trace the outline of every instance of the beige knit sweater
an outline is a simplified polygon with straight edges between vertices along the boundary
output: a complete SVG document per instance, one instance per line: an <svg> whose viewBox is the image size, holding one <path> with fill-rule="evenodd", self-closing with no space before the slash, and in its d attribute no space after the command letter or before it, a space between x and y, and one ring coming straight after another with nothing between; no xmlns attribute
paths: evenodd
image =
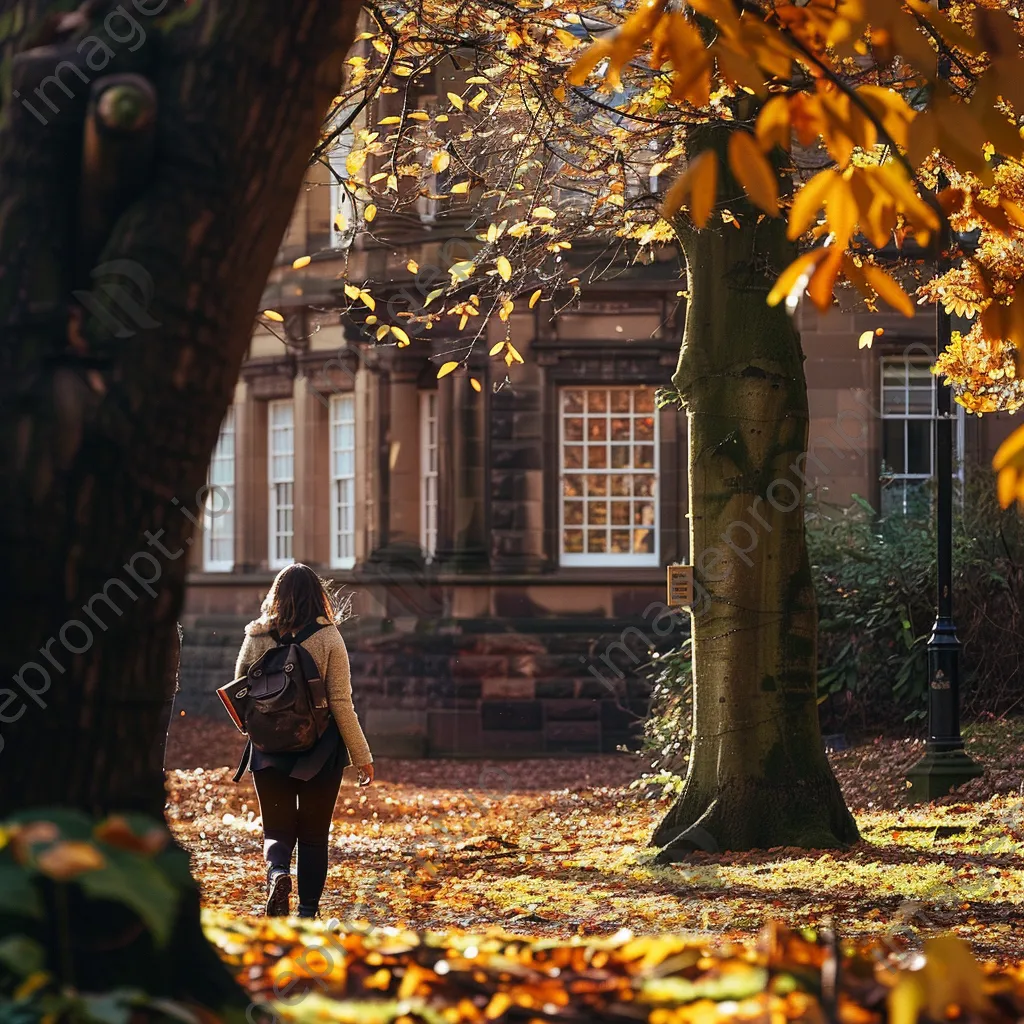
<svg viewBox="0 0 1024 1024"><path fill-rule="evenodd" d="M330 709L335 719L353 765L360 766L368 764L373 760L353 704L349 659L344 641L336 626L327 625L328 620L321 618L317 621L327 626L306 639L302 645L312 656L325 682ZM257 620L247 624L245 637L236 662L234 679L240 678L259 657L276 645L270 633L271 625Z"/></svg>

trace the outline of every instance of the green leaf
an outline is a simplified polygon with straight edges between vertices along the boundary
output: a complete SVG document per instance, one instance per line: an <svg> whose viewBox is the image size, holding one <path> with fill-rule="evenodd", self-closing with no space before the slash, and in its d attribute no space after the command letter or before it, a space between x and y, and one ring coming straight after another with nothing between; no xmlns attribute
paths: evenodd
<svg viewBox="0 0 1024 1024"><path fill-rule="evenodd" d="M4 964L17 976L23 978L44 969L46 958L45 951L41 945L28 937L17 935L13 935L0 940L0 963Z"/></svg>
<svg viewBox="0 0 1024 1024"><path fill-rule="evenodd" d="M92 1024L127 1024L131 1019L134 1005L142 1000L141 993L126 991L117 991L109 993L94 995L85 995L80 998L88 1021Z"/></svg>
<svg viewBox="0 0 1024 1024"><path fill-rule="evenodd" d="M130 852L116 849L104 845L103 851L107 861L107 867L81 875L76 881L89 896L99 899L109 899L126 905L137 912L151 932L157 945L162 946L169 940L178 905L179 893L156 864L151 860Z"/></svg>
<svg viewBox="0 0 1024 1024"><path fill-rule="evenodd" d="M38 918L43 916L43 908L37 891L31 881L29 874L18 865L0 862L0 913L9 913L21 916Z"/></svg>

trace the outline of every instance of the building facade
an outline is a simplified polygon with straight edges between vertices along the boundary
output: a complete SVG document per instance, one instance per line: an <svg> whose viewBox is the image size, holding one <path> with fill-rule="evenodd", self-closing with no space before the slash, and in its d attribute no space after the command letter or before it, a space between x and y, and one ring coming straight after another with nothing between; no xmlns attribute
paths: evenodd
<svg viewBox="0 0 1024 1024"><path fill-rule="evenodd" d="M446 274L451 239L472 238L458 223L425 209L417 223L379 213L374 231L401 244L340 236L335 215L346 200L323 171L311 171L263 301L285 319L258 327L210 466L211 495L202 545L195 545L185 618L181 706L192 713L219 714L212 690L229 679L244 623L253 617L276 571L293 559L307 562L351 594L353 613L343 628L350 649L356 702L375 753L411 756L504 756L609 751L634 741L646 707L649 653L678 645L686 634L685 620L665 614L665 565L688 562L686 419L676 407L657 409L654 391L667 385L676 361L684 313L677 268L668 260L626 271L553 319L547 306L511 314L507 330L525 362L508 367L487 357L492 344L505 338L506 324L495 318L470 352L468 338L439 325L402 347L374 343L375 331L350 311L341 276L386 283L374 291L382 323L427 295L437 277L407 270L408 262ZM821 499L843 507L859 494L883 511L912 511L934 468L934 316L929 309L913 320L855 309L819 316L805 305L799 313L812 415L807 477ZM1007 417L959 420L959 449L964 463L985 463L1013 424ZM441 361L465 357L469 370L436 379ZM860 335L882 328L870 349L857 347ZM304 254L313 258L299 270L291 263Z"/></svg>

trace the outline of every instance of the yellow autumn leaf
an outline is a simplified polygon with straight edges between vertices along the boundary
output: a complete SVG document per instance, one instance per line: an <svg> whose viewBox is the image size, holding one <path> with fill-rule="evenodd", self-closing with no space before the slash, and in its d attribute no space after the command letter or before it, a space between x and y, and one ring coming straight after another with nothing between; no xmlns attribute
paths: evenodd
<svg viewBox="0 0 1024 1024"><path fill-rule="evenodd" d="M305 255L296 259L292 262L292 269L301 269L307 266L311 263L311 258L309 255Z"/></svg>
<svg viewBox="0 0 1024 1024"><path fill-rule="evenodd" d="M359 299L371 310L375 310L375 301L370 292L364 289L359 291Z"/></svg>
<svg viewBox="0 0 1024 1024"><path fill-rule="evenodd" d="M858 349L871 348L875 335L874 330L868 330L861 334L858 340Z"/></svg>
<svg viewBox="0 0 1024 1024"><path fill-rule="evenodd" d="M441 366L437 373L437 379L440 379L446 376L458 368L459 364L457 361L448 361Z"/></svg>
<svg viewBox="0 0 1024 1024"><path fill-rule="evenodd" d="M787 235L792 240L798 239L811 225L827 199L830 191L842 180L838 172L831 168L820 172L810 179L797 194L790 211Z"/></svg>
<svg viewBox="0 0 1024 1024"><path fill-rule="evenodd" d="M412 75L414 69L402 64L396 64L392 69L392 73L400 77L408 77Z"/></svg>
<svg viewBox="0 0 1024 1024"><path fill-rule="evenodd" d="M401 343L406 344L410 344L410 339L407 333L402 329L393 325L390 329L392 335Z"/></svg>
<svg viewBox="0 0 1024 1024"><path fill-rule="evenodd" d="M367 156L366 150L356 150L349 153L346 158L346 170L349 175L353 176L359 172L365 163Z"/></svg>
<svg viewBox="0 0 1024 1024"><path fill-rule="evenodd" d="M447 97L452 104L457 109L461 111L464 110L464 100L457 94L453 92L448 92Z"/></svg>
<svg viewBox="0 0 1024 1024"><path fill-rule="evenodd" d="M419 266L416 260L410 259L406 265L407 270L412 274L416 274L419 270Z"/></svg>
<svg viewBox="0 0 1024 1024"><path fill-rule="evenodd" d="M381 325L377 330L374 338L378 341L382 340L389 332L390 328L386 325Z"/></svg>
<svg viewBox="0 0 1024 1024"><path fill-rule="evenodd" d="M383 126L388 125L401 124L401 117L394 115L390 115L378 121L377 124Z"/></svg>
<svg viewBox="0 0 1024 1024"><path fill-rule="evenodd" d="M453 185L450 190L452 194L466 194L469 189L469 181L462 181Z"/></svg>
<svg viewBox="0 0 1024 1024"><path fill-rule="evenodd" d="M512 268L509 260L504 255L497 257L496 264L498 272L503 281L508 282L512 275Z"/></svg>
<svg viewBox="0 0 1024 1024"><path fill-rule="evenodd" d="M284 316L275 310L268 309L263 311L262 315L267 319L276 322L284 322Z"/></svg>
<svg viewBox="0 0 1024 1024"><path fill-rule="evenodd" d="M536 219L553 219L556 215L556 211L544 206L538 206L532 212L532 217Z"/></svg>
<svg viewBox="0 0 1024 1024"><path fill-rule="evenodd" d="M488 355L492 357L496 355L501 352L505 345L505 341L500 341L491 347L489 351Z"/></svg>
<svg viewBox="0 0 1024 1024"><path fill-rule="evenodd" d="M366 206L364 213L365 220L368 222L372 222L376 215L377 211L377 208L373 203Z"/></svg>
<svg viewBox="0 0 1024 1024"><path fill-rule="evenodd" d="M442 172L450 165L450 154L446 151L442 150L434 155L431 161L431 168L436 173Z"/></svg>
<svg viewBox="0 0 1024 1024"><path fill-rule="evenodd" d="M503 304L499 312L499 316L502 321L507 321L509 316L514 311L514 300L508 299Z"/></svg>
<svg viewBox="0 0 1024 1024"><path fill-rule="evenodd" d="M728 159L731 170L752 202L771 217L777 217L779 213L778 201L779 197L777 177L774 170L762 151L754 137L745 131L733 130L730 134L728 146Z"/></svg>
<svg viewBox="0 0 1024 1024"><path fill-rule="evenodd" d="M424 307L430 305L433 301L444 293L445 289L443 288L437 288L428 293L424 301Z"/></svg>
<svg viewBox="0 0 1024 1024"><path fill-rule="evenodd" d="M829 254L823 246L801 255L784 269L777 279L767 298L767 305L773 306L784 300L789 300L791 296L803 290L810 278L813 268Z"/></svg>
<svg viewBox="0 0 1024 1024"><path fill-rule="evenodd" d="M712 150L700 154L691 167L692 179L690 202L690 211L691 219L698 228L702 228L707 224L715 203L717 184L717 157Z"/></svg>
<svg viewBox="0 0 1024 1024"><path fill-rule="evenodd" d="M352 284L347 284L345 287L345 294L351 299L359 299L359 286Z"/></svg>
<svg viewBox="0 0 1024 1024"><path fill-rule="evenodd" d="M876 265L864 264L861 269L867 281L880 297L891 306L908 317L913 317L915 310L913 301L896 281L885 271Z"/></svg>
<svg viewBox="0 0 1024 1024"><path fill-rule="evenodd" d="M529 300L529 308L534 308L534 307L541 297L542 293L542 289L536 289L532 294Z"/></svg>
<svg viewBox="0 0 1024 1024"><path fill-rule="evenodd" d="M482 386L479 380L471 377L470 380L470 384L474 391L478 392L478 393L482 391Z"/></svg>
<svg viewBox="0 0 1024 1024"><path fill-rule="evenodd" d="M493 243L498 238L498 229L496 224L492 223L488 227L486 234L486 242Z"/></svg>
<svg viewBox="0 0 1024 1024"><path fill-rule="evenodd" d="M475 111L478 111L484 100L487 98L487 94L486 90L480 89L474 97L468 102L468 106Z"/></svg>
<svg viewBox="0 0 1024 1024"><path fill-rule="evenodd" d="M519 363L524 363L523 358L518 351L512 344L511 342L506 342L508 354L515 361Z"/></svg>

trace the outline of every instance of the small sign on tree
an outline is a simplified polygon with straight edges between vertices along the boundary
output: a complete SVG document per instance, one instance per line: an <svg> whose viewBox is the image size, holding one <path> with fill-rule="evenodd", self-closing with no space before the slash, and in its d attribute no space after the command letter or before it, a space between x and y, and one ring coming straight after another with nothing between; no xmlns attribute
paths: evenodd
<svg viewBox="0 0 1024 1024"><path fill-rule="evenodd" d="M685 565L672 565L667 567L667 602L670 607L691 607L693 598L693 566Z"/></svg>

